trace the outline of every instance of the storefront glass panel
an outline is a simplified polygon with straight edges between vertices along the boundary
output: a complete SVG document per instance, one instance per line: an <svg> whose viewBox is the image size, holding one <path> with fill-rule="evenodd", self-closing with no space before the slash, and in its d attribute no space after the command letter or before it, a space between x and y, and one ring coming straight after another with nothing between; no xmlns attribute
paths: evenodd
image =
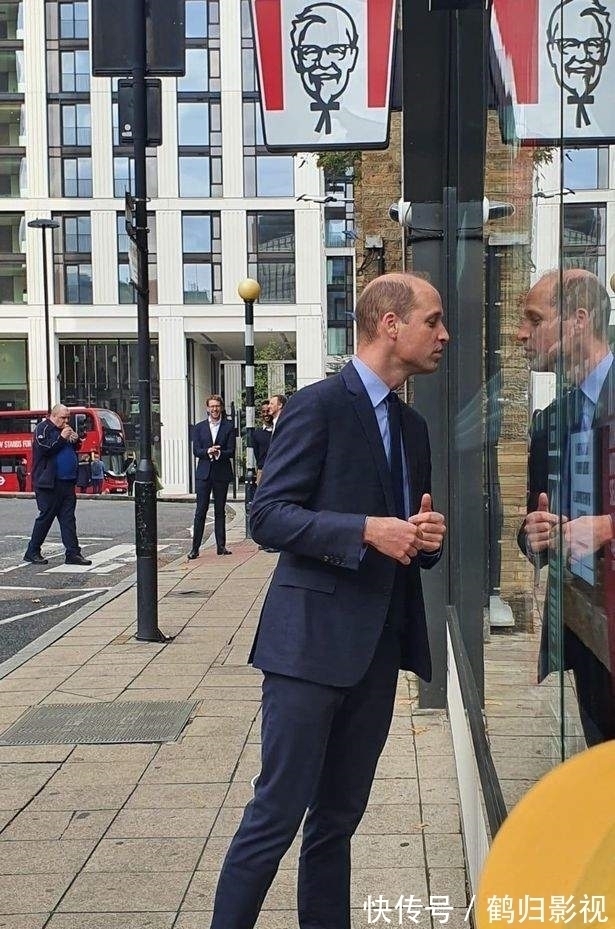
<svg viewBox="0 0 615 929"><path fill-rule="evenodd" d="M488 563L485 586L485 710L491 750L509 808L550 767L574 753L615 736L615 381L612 353L615 256L609 248L610 227L615 220L608 167L615 131L612 101L615 90L615 61L609 41L610 13L602 4L539 0L533 17L512 16L513 2L498 0L493 4L485 193L493 208L485 229L485 290L483 430Z"/></svg>

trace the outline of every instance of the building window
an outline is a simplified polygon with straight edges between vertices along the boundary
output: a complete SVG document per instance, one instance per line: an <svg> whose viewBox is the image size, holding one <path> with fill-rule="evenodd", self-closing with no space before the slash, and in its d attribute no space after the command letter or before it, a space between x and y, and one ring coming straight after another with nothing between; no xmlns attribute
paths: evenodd
<svg viewBox="0 0 615 929"><path fill-rule="evenodd" d="M87 0L77 0L77 2L59 2L59 34L61 39L88 39L89 35L88 24L88 5Z"/></svg>
<svg viewBox="0 0 615 929"><path fill-rule="evenodd" d="M179 147L188 146L206 147L209 143L209 105L205 102L179 102L177 106L178 120L178 143Z"/></svg>
<svg viewBox="0 0 615 929"><path fill-rule="evenodd" d="M186 75L177 81L178 145L178 176L180 197L217 197L222 195L222 148L220 90L221 85L220 58L219 0L204 2L197 0L189 0L186 4Z"/></svg>
<svg viewBox="0 0 615 929"><path fill-rule="evenodd" d="M592 189L604 189L609 187L608 168L609 150L607 146L593 148L569 148L564 150L563 162L564 174L564 186L573 191Z"/></svg>
<svg viewBox="0 0 615 929"><path fill-rule="evenodd" d="M128 253L131 240L126 230L126 224L125 213L117 214L117 243L118 265L118 303L123 304L136 303L136 291L131 279ZM157 303L157 266L156 217L154 213L147 213L147 222L149 231L148 242L148 266L149 288L149 303Z"/></svg>
<svg viewBox="0 0 615 929"><path fill-rule="evenodd" d="M205 0L186 0L185 7L186 39L205 39L209 37L213 34L219 36L219 16L215 15L219 8L217 0L213 2Z"/></svg>
<svg viewBox="0 0 615 929"><path fill-rule="evenodd" d="M269 154L264 144L259 100L246 100L243 105L244 177L244 196L249 197L294 197L294 156Z"/></svg>
<svg viewBox="0 0 615 929"><path fill-rule="evenodd" d="M254 41L248 0L242 0L241 5L243 118L244 192L245 197L294 197L294 156L270 154L264 144L261 113L256 75Z"/></svg>
<svg viewBox="0 0 615 929"><path fill-rule="evenodd" d="M89 103L82 104L63 104L61 108L62 133L61 138L61 145L71 147L91 147L91 113Z"/></svg>
<svg viewBox="0 0 615 929"><path fill-rule="evenodd" d="M128 450L138 451L140 422L139 407L137 399L139 387L138 374L138 348L136 340L115 339L107 341L90 340L59 342L60 394L64 401L72 406L89 406L107 408L117 412L123 420ZM158 351L157 341L153 338L150 344L151 366L152 420L154 458L160 447L160 424L159 407L160 401Z"/></svg>
<svg viewBox="0 0 615 929"><path fill-rule="evenodd" d="M564 268L583 268L595 274L603 284L606 284L606 206L595 204L566 204L563 208L563 226L562 263Z"/></svg>
<svg viewBox="0 0 615 929"><path fill-rule="evenodd" d="M248 212L247 217L248 245L248 274L259 281L261 288L260 303L295 303L295 242L294 213L290 211L269 211L267 212Z"/></svg>
<svg viewBox="0 0 615 929"><path fill-rule="evenodd" d="M356 237L354 227L355 223L354 206L354 176L351 168L349 172L339 175L325 174L325 194L332 199L325 204L325 246L331 248L346 248L353 247Z"/></svg>
<svg viewBox="0 0 615 929"><path fill-rule="evenodd" d="M61 214L53 217L60 222L60 227L53 231L54 257L54 276L56 303L84 305L92 303L91 224L90 214Z"/></svg>
<svg viewBox="0 0 615 929"><path fill-rule="evenodd" d="M60 76L60 91L70 93L89 93L90 87L90 58L88 50L82 49L81 50L61 51L60 56L61 71Z"/></svg>
<svg viewBox="0 0 615 929"><path fill-rule="evenodd" d="M67 157L62 159L62 178L63 196L68 197L76 197L91 198L93 193L92 180L92 166L90 157L83 157L75 158Z"/></svg>
<svg viewBox="0 0 615 929"><path fill-rule="evenodd" d="M219 214L203 213L182 213L183 266L183 291L185 304L220 303L222 299L220 221Z"/></svg>
<svg viewBox="0 0 615 929"><path fill-rule="evenodd" d="M24 215L20 213L0 213L0 304L22 304L27 300L26 288L25 245L23 238L25 233L24 224Z"/></svg>
<svg viewBox="0 0 615 929"><path fill-rule="evenodd" d="M354 349L353 338L353 257L327 257L327 354L332 355L351 355Z"/></svg>

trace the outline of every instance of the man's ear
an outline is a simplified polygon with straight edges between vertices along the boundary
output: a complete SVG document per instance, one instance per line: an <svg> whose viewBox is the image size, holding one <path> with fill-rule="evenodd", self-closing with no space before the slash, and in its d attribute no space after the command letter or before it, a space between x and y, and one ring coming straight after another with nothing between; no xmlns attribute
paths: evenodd
<svg viewBox="0 0 615 929"><path fill-rule="evenodd" d="M575 310L574 319L574 324L576 329L580 331L587 329L590 324L590 313L585 307L579 307Z"/></svg>
<svg viewBox="0 0 615 929"><path fill-rule="evenodd" d="M389 311L382 316L380 322L383 330L390 338L396 338L397 334L399 319L395 312Z"/></svg>

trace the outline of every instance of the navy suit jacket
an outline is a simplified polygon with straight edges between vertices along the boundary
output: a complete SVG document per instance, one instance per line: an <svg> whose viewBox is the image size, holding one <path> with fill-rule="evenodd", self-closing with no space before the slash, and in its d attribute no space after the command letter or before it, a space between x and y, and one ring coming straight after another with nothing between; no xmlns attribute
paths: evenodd
<svg viewBox="0 0 615 929"><path fill-rule="evenodd" d="M429 680L431 666L419 566L432 567L440 554L415 557L406 569L369 546L362 557L362 537L366 516L395 516L395 506L390 472L374 409L355 367L350 362L339 374L305 388L291 397L278 423L261 482L251 508L252 537L261 545L282 550L266 597L250 660L263 670L335 686L353 686L363 677L372 659L386 619L397 569L401 570L405 593L401 666ZM425 420L414 410L402 403L402 431L411 490L411 511L418 512L422 494L431 492L429 440Z"/></svg>
<svg viewBox="0 0 615 929"><path fill-rule="evenodd" d="M233 479L231 461L235 453L235 431L231 421L227 419L222 419L219 427L215 444L213 440L208 418L196 424L193 433L193 451L198 460L196 472L196 478L202 480L210 479L217 482L231 483ZM214 444L221 446L219 459L210 460L206 451Z"/></svg>

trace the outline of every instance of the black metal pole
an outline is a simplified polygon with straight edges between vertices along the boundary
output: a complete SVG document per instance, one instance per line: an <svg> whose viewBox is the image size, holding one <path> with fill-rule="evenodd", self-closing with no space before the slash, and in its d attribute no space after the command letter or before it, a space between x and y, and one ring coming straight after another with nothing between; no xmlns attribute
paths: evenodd
<svg viewBox="0 0 615 929"><path fill-rule="evenodd" d="M134 67L132 72L134 113L133 131L135 215L138 279L137 290L137 326L140 433L139 453L140 457L134 484L137 575L137 640L153 642L167 641L158 628L157 593L157 534L156 479L151 453L152 440L151 411L148 250L146 162L147 122L146 67L146 0L131 0L133 5Z"/></svg>
<svg viewBox="0 0 615 929"><path fill-rule="evenodd" d="M45 320L45 348L46 370L47 404L47 413L51 413L52 405L51 370L50 335L49 301L47 259L46 232L46 226L42 226L43 274L44 322Z"/></svg>
<svg viewBox="0 0 615 929"><path fill-rule="evenodd" d="M246 538L251 538L249 521L252 502L256 489L256 468L254 452L255 403L254 392L255 375L254 356L254 301L260 293L260 288L257 282L251 279L247 279L240 284L238 289L240 296L244 300L245 318L245 404L246 426L246 464L245 487L245 530Z"/></svg>
<svg viewBox="0 0 615 929"><path fill-rule="evenodd" d="M245 375L246 391L245 398L246 420L246 465L245 494L246 538L251 538L251 534L249 521L251 506L256 487L255 459L254 454L254 433L255 419L254 396L254 305L252 300L245 300Z"/></svg>

